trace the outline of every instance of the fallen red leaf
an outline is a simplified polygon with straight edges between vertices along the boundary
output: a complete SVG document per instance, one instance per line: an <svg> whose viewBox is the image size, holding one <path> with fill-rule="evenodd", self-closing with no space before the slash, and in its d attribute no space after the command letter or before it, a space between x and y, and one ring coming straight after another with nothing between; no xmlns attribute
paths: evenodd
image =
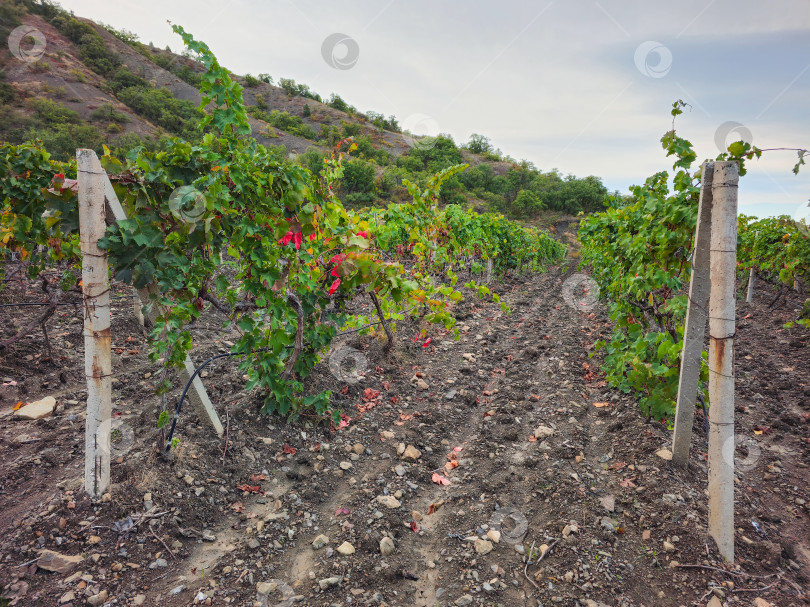
<svg viewBox="0 0 810 607"><path fill-rule="evenodd" d="M246 509L240 500L239 502L232 503L230 507L235 513L240 513L244 511Z"/></svg>
<svg viewBox="0 0 810 607"><path fill-rule="evenodd" d="M450 480L440 474L434 472L432 476L432 482L433 482L439 485L448 486L451 484Z"/></svg>
<svg viewBox="0 0 810 607"><path fill-rule="evenodd" d="M294 455L297 453L297 449L294 448L285 443L283 447L283 453L287 454Z"/></svg>
<svg viewBox="0 0 810 607"><path fill-rule="evenodd" d="M256 483L261 481L266 480L267 477L263 474L251 474L249 478L250 481Z"/></svg>
<svg viewBox="0 0 810 607"><path fill-rule="evenodd" d="M340 508L335 511L335 516L342 515L348 515L350 514L350 510L346 508Z"/></svg>
<svg viewBox="0 0 810 607"><path fill-rule="evenodd" d="M260 486L253 486L246 484L237 485L237 489L247 492L252 493L262 493Z"/></svg>
<svg viewBox="0 0 810 607"><path fill-rule="evenodd" d="M380 390L375 390L371 388L366 388L363 395L363 399L367 401L371 401L377 399L380 395Z"/></svg>
<svg viewBox="0 0 810 607"><path fill-rule="evenodd" d="M418 525L415 521L412 521L410 524L411 529L415 532L419 532L420 531L420 527Z"/></svg>

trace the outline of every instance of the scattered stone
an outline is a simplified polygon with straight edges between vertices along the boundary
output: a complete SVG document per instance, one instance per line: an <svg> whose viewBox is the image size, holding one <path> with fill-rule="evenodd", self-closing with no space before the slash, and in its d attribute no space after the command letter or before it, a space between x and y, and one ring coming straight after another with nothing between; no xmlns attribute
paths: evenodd
<svg viewBox="0 0 810 607"><path fill-rule="evenodd" d="M416 462L421 456L421 451L412 445L408 445L405 449L401 456L402 459L408 461L412 462Z"/></svg>
<svg viewBox="0 0 810 607"><path fill-rule="evenodd" d="M499 530L493 529L489 529L486 534L489 539L496 544L500 543L501 533Z"/></svg>
<svg viewBox="0 0 810 607"><path fill-rule="evenodd" d="M572 571L567 571L564 575L564 579L566 583L572 583L574 579L574 572Z"/></svg>
<svg viewBox="0 0 810 607"><path fill-rule="evenodd" d="M754 601L753 607L775 607L773 603L767 601L761 598L757 597Z"/></svg>
<svg viewBox="0 0 810 607"><path fill-rule="evenodd" d="M312 545L315 550L318 550L326 546L330 541L327 535L323 534L319 535L313 540Z"/></svg>
<svg viewBox="0 0 810 607"><path fill-rule="evenodd" d="M340 468L345 471L350 469L354 466L353 465L350 461L342 461L338 464Z"/></svg>
<svg viewBox="0 0 810 607"><path fill-rule="evenodd" d="M469 605L473 602L473 598L470 594L466 594L461 597L455 601L454 605L461 607Z"/></svg>
<svg viewBox="0 0 810 607"><path fill-rule="evenodd" d="M278 587L278 582L258 582L257 585L257 594L266 596L275 591Z"/></svg>
<svg viewBox="0 0 810 607"><path fill-rule="evenodd" d="M395 466L394 470L398 477L399 476L403 476L406 474L406 470L404 466L400 464L396 465L398 466Z"/></svg>
<svg viewBox="0 0 810 607"><path fill-rule="evenodd" d="M14 416L20 419L37 420L48 416L52 414L56 406L56 399L50 395L44 398L26 405L14 412Z"/></svg>
<svg viewBox="0 0 810 607"><path fill-rule="evenodd" d="M663 448L656 452L656 456L667 461L671 461L673 456L672 452L668 449Z"/></svg>
<svg viewBox="0 0 810 607"><path fill-rule="evenodd" d="M615 508L615 498L613 495L609 495L600 498L600 504L609 512L614 512Z"/></svg>
<svg viewBox="0 0 810 607"><path fill-rule="evenodd" d="M45 549L41 551L37 563L38 567L45 570L61 574L65 574L69 573L83 560L81 555L71 556L64 555L54 551Z"/></svg>
<svg viewBox="0 0 810 607"><path fill-rule="evenodd" d="M134 597L132 605L133 604L135 607L139 607L145 603L147 597L143 594L139 594Z"/></svg>
<svg viewBox="0 0 810 607"><path fill-rule="evenodd" d="M547 426L542 425L537 427L534 431L534 436L539 440L545 439L554 435L554 430Z"/></svg>
<svg viewBox="0 0 810 607"><path fill-rule="evenodd" d="M108 594L107 590L103 590L99 592L99 593L89 597L86 599L87 603L93 607L100 607L107 600Z"/></svg>
<svg viewBox="0 0 810 607"><path fill-rule="evenodd" d="M663 543L663 547L666 553L667 552L674 552L675 550L675 545L668 541L664 541Z"/></svg>
<svg viewBox="0 0 810 607"><path fill-rule="evenodd" d="M337 552L342 555L347 556L355 553L355 548L350 542L345 541L337 548Z"/></svg>
<svg viewBox="0 0 810 607"><path fill-rule="evenodd" d="M457 394L457 390L454 389L447 392L443 397L447 400L453 400Z"/></svg>
<svg viewBox="0 0 810 607"><path fill-rule="evenodd" d="M338 576L332 576L334 577L325 578L318 581L320 589L324 590L331 587L336 586L340 584L342 580L342 578Z"/></svg>
<svg viewBox="0 0 810 607"><path fill-rule="evenodd" d="M494 548L492 542L479 538L475 539L474 546L476 553L483 556L491 552Z"/></svg>
<svg viewBox="0 0 810 607"><path fill-rule="evenodd" d="M365 447L360 443L355 443L352 447L352 452L358 455L362 455L365 451Z"/></svg>
<svg viewBox="0 0 810 607"><path fill-rule="evenodd" d="M62 596L59 601L60 604L70 602L74 600L75 600L75 593L71 590L62 595Z"/></svg>
<svg viewBox="0 0 810 607"><path fill-rule="evenodd" d="M377 502L382 505L388 508L395 509L401 506L401 502L394 497L390 495L381 495L377 497Z"/></svg>
<svg viewBox="0 0 810 607"><path fill-rule="evenodd" d="M651 535L651 531L649 530L643 530L642 535L642 539L643 541L647 541L650 540Z"/></svg>
<svg viewBox="0 0 810 607"><path fill-rule="evenodd" d="M379 546L380 551L383 556L390 556L395 550L395 543L390 537L386 536L381 539Z"/></svg>
<svg viewBox="0 0 810 607"><path fill-rule="evenodd" d="M722 603L720 599L716 596L712 596L710 600L708 601L707 606L708 607L722 607Z"/></svg>
<svg viewBox="0 0 810 607"><path fill-rule="evenodd" d="M168 563L166 559L161 558L157 558L154 562L150 563L149 568L152 569L160 568L164 568L168 567Z"/></svg>
<svg viewBox="0 0 810 607"><path fill-rule="evenodd" d="M562 531L562 534L564 538L568 537L572 534L574 534L578 532L578 526L574 524L569 524L564 527Z"/></svg>
<svg viewBox="0 0 810 607"><path fill-rule="evenodd" d="M423 379L419 378L416 383L418 389L421 390L428 390L429 386Z"/></svg>
<svg viewBox="0 0 810 607"><path fill-rule="evenodd" d="M259 541L255 538L251 538L248 542L247 544L249 549L254 550L258 549L261 545Z"/></svg>
<svg viewBox="0 0 810 607"><path fill-rule="evenodd" d="M190 486L194 484L194 479L193 477L189 475L185 475L183 478L184 482L188 485L190 485Z"/></svg>

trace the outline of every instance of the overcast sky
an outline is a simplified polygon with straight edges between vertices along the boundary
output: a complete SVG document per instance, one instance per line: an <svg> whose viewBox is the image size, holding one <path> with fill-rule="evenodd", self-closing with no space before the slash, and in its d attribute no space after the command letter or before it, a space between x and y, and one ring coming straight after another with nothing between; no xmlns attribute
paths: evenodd
<svg viewBox="0 0 810 607"><path fill-rule="evenodd" d="M532 161L539 169L600 176L609 188L623 191L656 172L672 168L658 141L671 124L670 105L680 97L693 107L675 123L680 133L695 144L699 158L714 158L724 130L730 143L741 133L759 147L810 147L810 7L808 0L683 0L679 2L563 0L506 1L344 0L340 2L279 0L62 0L61 5L77 14L136 32L142 41L181 50L181 42L166 23L169 19L208 43L223 64L238 74L263 72L305 83L326 98L334 91L362 111L372 110L397 116L401 124L417 133L448 132L461 144L473 133L483 133L508 156ZM740 212L756 215L794 214L810 200L810 161L799 177L792 174L795 152L771 152L752 164L740 185ZM350 40L324 52L324 41L333 34L343 34Z"/></svg>

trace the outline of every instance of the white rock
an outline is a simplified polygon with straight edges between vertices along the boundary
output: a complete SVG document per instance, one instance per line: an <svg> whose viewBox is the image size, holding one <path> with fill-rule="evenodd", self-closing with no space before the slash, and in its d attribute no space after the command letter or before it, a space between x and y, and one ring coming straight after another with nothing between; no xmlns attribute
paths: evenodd
<svg viewBox="0 0 810 607"><path fill-rule="evenodd" d="M394 497L390 495L381 495L376 498L378 503L388 508L395 509L401 507L401 502Z"/></svg>
<svg viewBox="0 0 810 607"><path fill-rule="evenodd" d="M328 544L331 540L325 534L319 535L313 540L312 545L315 550L319 550Z"/></svg>
<svg viewBox="0 0 810 607"><path fill-rule="evenodd" d="M380 542L380 551L383 556L388 556L392 554L395 550L395 544L393 540L389 537L385 535Z"/></svg>
<svg viewBox="0 0 810 607"><path fill-rule="evenodd" d="M345 541L337 548L337 552L342 555L347 556L355 553L355 548L350 542Z"/></svg>
<svg viewBox="0 0 810 607"><path fill-rule="evenodd" d="M412 445L408 445L405 449L401 456L402 459L407 461L416 462L421 456L421 451Z"/></svg>
<svg viewBox="0 0 810 607"><path fill-rule="evenodd" d="M494 529L489 529L486 535L493 543L498 544L500 540L501 536L501 531Z"/></svg>
<svg viewBox="0 0 810 607"><path fill-rule="evenodd" d="M492 542L479 538L475 539L474 546L476 553L483 556L491 552L494 548Z"/></svg>
<svg viewBox="0 0 810 607"><path fill-rule="evenodd" d="M671 461L673 456L672 452L668 449L663 448L656 452L656 456L667 461Z"/></svg>
<svg viewBox="0 0 810 607"><path fill-rule="evenodd" d="M547 438L554 434L554 430L547 426L541 425L536 428L534 432L534 436L539 440Z"/></svg>
<svg viewBox="0 0 810 607"><path fill-rule="evenodd" d="M14 412L14 416L20 419L36 420L51 415L55 409L56 403L55 397L48 396L44 398L26 405Z"/></svg>

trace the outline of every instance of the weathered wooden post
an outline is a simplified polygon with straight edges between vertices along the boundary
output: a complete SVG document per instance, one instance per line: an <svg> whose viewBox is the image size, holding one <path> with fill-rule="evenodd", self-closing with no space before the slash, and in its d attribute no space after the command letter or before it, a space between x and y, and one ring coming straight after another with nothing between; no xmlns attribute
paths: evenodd
<svg viewBox="0 0 810 607"><path fill-rule="evenodd" d="M712 223L712 185L714 169L714 162L705 162L702 168L701 189L689 292L689 301L685 323L673 441L673 463L684 468L688 462L694 418L695 403L698 390L710 292L709 260Z"/></svg>
<svg viewBox="0 0 810 607"><path fill-rule="evenodd" d="M99 498L110 489L111 379L110 292L107 252L98 247L98 240L104 236L106 229L104 184L106 174L94 152L86 149L78 149L77 157L79 219L82 261L82 282L84 313L85 370L87 381L87 395L85 473L85 489L93 498Z"/></svg>
<svg viewBox="0 0 810 607"><path fill-rule="evenodd" d="M734 394L733 341L735 333L735 316L736 296L735 281L737 234L737 192L739 176L739 164L733 161L715 162L712 190L713 201L710 272L711 289L709 308L709 398L710 402L709 417L708 485L709 495L709 533L714 539L723 558L728 561L734 561Z"/></svg>

